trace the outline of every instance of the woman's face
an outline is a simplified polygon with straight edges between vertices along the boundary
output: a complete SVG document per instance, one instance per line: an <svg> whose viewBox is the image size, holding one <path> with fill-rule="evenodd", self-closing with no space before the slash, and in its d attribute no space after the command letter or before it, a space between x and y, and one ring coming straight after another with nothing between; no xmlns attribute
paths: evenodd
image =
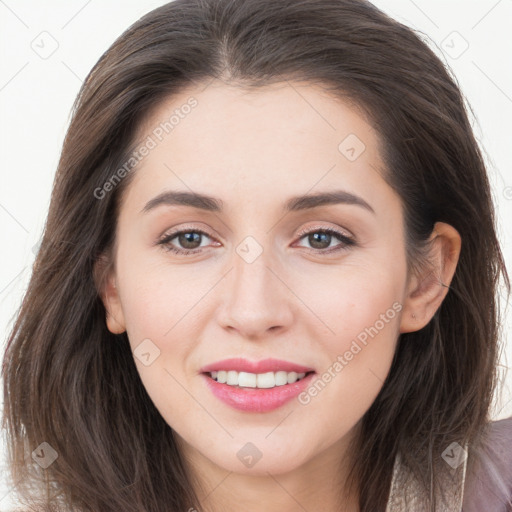
<svg viewBox="0 0 512 512"><path fill-rule="evenodd" d="M107 300L108 326L114 332L127 332L142 382L166 422L174 429L187 455L234 472L257 474L286 472L323 457L341 453L348 445L358 423L377 396L390 368L403 317L402 304L407 292L407 269L401 201L381 176L383 164L378 149L377 134L355 109L308 84L288 83L248 91L216 81L202 88L191 88L175 96L152 112L140 131L139 160L125 194L118 219L115 267ZM217 377L235 384L215 382L205 368L218 372ZM305 378L295 383L294 369Z"/></svg>

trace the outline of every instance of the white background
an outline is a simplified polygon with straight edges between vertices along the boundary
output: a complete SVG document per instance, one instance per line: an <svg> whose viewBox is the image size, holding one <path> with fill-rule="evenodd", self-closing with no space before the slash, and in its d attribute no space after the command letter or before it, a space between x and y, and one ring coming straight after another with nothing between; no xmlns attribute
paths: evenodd
<svg viewBox="0 0 512 512"><path fill-rule="evenodd" d="M2 61L0 68L1 155L0 166L0 234L2 246L0 268L0 348L5 341L29 278L34 257L33 249L40 237L49 204L52 183L71 107L83 79L102 54L127 27L145 13L167 2L156 0L131 0L122 2L89 0L34 1L0 0L0 30ZM512 268L512 233L510 220L512 212L512 40L512 0L376 0L372 2L396 19L420 31L437 53L452 69L462 90L475 114L474 129L486 156L497 209L500 237L508 266ZM508 372L501 399L497 398L493 418L498 419L512 415L512 372ZM502 358L502 371L512 359L511 314L507 309L504 330L506 350ZM0 463L0 512L12 507L10 489ZM4 456L4 446L0 446L0 462ZM55 49L49 57L43 53Z"/></svg>

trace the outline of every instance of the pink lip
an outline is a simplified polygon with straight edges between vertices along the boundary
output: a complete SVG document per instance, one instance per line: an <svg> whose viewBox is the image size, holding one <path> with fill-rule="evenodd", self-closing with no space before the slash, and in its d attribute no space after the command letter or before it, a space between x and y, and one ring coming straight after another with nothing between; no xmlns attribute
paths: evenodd
<svg viewBox="0 0 512 512"><path fill-rule="evenodd" d="M227 371L232 370L240 372L257 373L275 372L280 371L303 373L314 371L314 369L286 361L275 359L267 359L255 362L240 358L231 358L207 365L201 368L201 373L208 373L214 371L225 370Z"/></svg>
<svg viewBox="0 0 512 512"><path fill-rule="evenodd" d="M236 387L219 383L206 374L201 375L205 380L207 386L214 395L226 404L236 409L247 412L268 412L277 409L293 399L307 388L316 374L310 373L300 380L294 383L267 389Z"/></svg>
<svg viewBox="0 0 512 512"><path fill-rule="evenodd" d="M201 368L202 376L211 392L224 403L236 409L247 412L267 412L277 409L297 396L309 386L315 374L312 368L285 361L274 359L269 359L253 362L240 358L232 358L207 365ZM209 372L221 370L234 370L239 372L260 373L283 371L289 372L308 373L304 378L292 384L263 389L255 388L237 387L219 383L210 377Z"/></svg>

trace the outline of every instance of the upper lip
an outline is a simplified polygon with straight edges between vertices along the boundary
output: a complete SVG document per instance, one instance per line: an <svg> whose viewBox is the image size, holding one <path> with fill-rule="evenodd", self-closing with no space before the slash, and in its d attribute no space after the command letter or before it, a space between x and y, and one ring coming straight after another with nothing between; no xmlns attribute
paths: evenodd
<svg viewBox="0 0 512 512"><path fill-rule="evenodd" d="M252 361L242 358L230 358L209 364L201 368L201 373L206 373L214 371L225 370L227 371L232 370L240 372L245 372L259 374L261 373L283 371L289 372L304 373L315 371L311 368L288 361L275 359L271 358L258 361Z"/></svg>

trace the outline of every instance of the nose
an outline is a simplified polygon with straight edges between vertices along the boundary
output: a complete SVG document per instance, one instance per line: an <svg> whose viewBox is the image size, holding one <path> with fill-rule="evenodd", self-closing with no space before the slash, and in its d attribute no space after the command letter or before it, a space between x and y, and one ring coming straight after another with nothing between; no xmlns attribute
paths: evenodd
<svg viewBox="0 0 512 512"><path fill-rule="evenodd" d="M236 332L242 337L253 340L262 339L271 332L285 331L293 322L293 307L290 301L293 296L286 284L286 277L276 264L269 259L264 251L255 261L249 263L235 253L233 261L234 268L226 277L225 286L221 293L226 294L218 313L218 322L225 329Z"/></svg>

